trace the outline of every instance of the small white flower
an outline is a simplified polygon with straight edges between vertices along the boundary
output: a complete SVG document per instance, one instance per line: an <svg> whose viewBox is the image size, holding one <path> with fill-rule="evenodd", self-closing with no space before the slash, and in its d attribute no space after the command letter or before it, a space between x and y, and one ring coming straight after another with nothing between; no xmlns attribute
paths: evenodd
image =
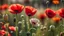
<svg viewBox="0 0 64 36"><path fill-rule="evenodd" d="M38 24L40 21L36 18L31 18L30 21L31 24L39 26Z"/></svg>
<svg viewBox="0 0 64 36"><path fill-rule="evenodd" d="M40 23L39 25L40 21L36 18L31 18L30 21L31 24L36 27L40 26Z"/></svg>

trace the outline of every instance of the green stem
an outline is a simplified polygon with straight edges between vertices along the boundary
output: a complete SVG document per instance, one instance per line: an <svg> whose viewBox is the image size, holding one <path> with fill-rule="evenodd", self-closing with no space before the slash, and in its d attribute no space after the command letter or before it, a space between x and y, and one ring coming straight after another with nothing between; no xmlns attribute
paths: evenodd
<svg viewBox="0 0 64 36"><path fill-rule="evenodd" d="M28 30L30 33L30 17L28 17Z"/></svg>
<svg viewBox="0 0 64 36"><path fill-rule="evenodd" d="M51 25L51 18L47 19L48 22L47 22L47 25L46 26L48 26L46 27L46 33L45 33L45 36L48 36L49 34L48 35L49 31L48 31L49 30L49 26ZM49 20L49 21L48 20Z"/></svg>
<svg viewBox="0 0 64 36"><path fill-rule="evenodd" d="M18 20L17 17L17 13L16 15L16 36L18 36L18 31L17 24Z"/></svg>
<svg viewBox="0 0 64 36"><path fill-rule="evenodd" d="M26 16L24 17L25 23L24 21L25 28L25 32L29 31L28 30L28 25L26 23Z"/></svg>
<svg viewBox="0 0 64 36"><path fill-rule="evenodd" d="M7 30L6 36L8 36L8 25L6 25L6 32Z"/></svg>
<svg viewBox="0 0 64 36"><path fill-rule="evenodd" d="M62 19L62 25L64 25L64 19ZM64 31L62 27L62 31ZM64 27L64 26L63 26Z"/></svg>

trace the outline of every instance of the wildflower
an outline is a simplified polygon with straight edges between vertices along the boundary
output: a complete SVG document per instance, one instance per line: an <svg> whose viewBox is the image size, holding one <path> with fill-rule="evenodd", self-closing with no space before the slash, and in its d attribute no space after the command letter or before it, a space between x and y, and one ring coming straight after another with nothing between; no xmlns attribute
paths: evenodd
<svg viewBox="0 0 64 36"><path fill-rule="evenodd" d="M21 13L24 8L24 6L19 4L13 4L9 7L9 11L13 14L16 14Z"/></svg>
<svg viewBox="0 0 64 36"><path fill-rule="evenodd" d="M51 9L49 8L45 10L46 16L47 14L48 18L52 18L57 14Z"/></svg>
<svg viewBox="0 0 64 36"><path fill-rule="evenodd" d="M30 6L26 6L25 9L25 11L26 15L31 16L32 16L38 11L36 9Z"/></svg>

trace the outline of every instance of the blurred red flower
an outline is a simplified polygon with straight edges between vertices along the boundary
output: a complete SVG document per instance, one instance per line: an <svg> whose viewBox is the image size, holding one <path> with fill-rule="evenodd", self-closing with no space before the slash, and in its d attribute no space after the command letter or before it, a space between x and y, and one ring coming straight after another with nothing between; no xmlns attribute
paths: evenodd
<svg viewBox="0 0 64 36"><path fill-rule="evenodd" d="M4 30L6 30L6 26L4 24L1 28Z"/></svg>
<svg viewBox="0 0 64 36"><path fill-rule="evenodd" d="M12 31L16 31L16 27L12 26L9 26L9 29Z"/></svg>
<svg viewBox="0 0 64 36"><path fill-rule="evenodd" d="M46 18L46 14L44 13L45 14L41 13L39 15L38 13L38 18L42 20Z"/></svg>
<svg viewBox="0 0 64 36"><path fill-rule="evenodd" d="M0 35L3 36L6 34L6 31L2 30L0 30Z"/></svg>
<svg viewBox="0 0 64 36"><path fill-rule="evenodd" d="M9 11L13 14L16 14L21 13L24 8L24 6L19 4L13 4L9 7Z"/></svg>
<svg viewBox="0 0 64 36"><path fill-rule="evenodd" d="M64 8L62 8L58 10L58 13L60 17L64 18Z"/></svg>
<svg viewBox="0 0 64 36"><path fill-rule="evenodd" d="M2 7L0 5L0 10L2 10Z"/></svg>
<svg viewBox="0 0 64 36"><path fill-rule="evenodd" d="M26 6L25 9L25 11L26 15L31 16L32 16L38 11L36 9L30 6Z"/></svg>
<svg viewBox="0 0 64 36"><path fill-rule="evenodd" d="M3 4L2 6L2 10L6 10L8 8L8 4Z"/></svg>
<svg viewBox="0 0 64 36"><path fill-rule="evenodd" d="M11 36L10 32L9 34L8 32L8 36Z"/></svg>
<svg viewBox="0 0 64 36"><path fill-rule="evenodd" d="M1 27L5 24L3 22L0 22L0 27Z"/></svg>
<svg viewBox="0 0 64 36"><path fill-rule="evenodd" d="M53 18L56 14L52 9L48 8L45 10L45 12L48 17L49 18Z"/></svg>

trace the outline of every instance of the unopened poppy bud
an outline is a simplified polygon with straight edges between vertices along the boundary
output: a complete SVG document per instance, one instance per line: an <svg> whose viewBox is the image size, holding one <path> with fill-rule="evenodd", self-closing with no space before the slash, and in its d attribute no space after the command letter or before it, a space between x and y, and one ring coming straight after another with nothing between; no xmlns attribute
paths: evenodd
<svg viewBox="0 0 64 36"><path fill-rule="evenodd" d="M30 32L27 32L27 36L30 36Z"/></svg>
<svg viewBox="0 0 64 36"><path fill-rule="evenodd" d="M16 17L14 17L13 21L16 22Z"/></svg>
<svg viewBox="0 0 64 36"><path fill-rule="evenodd" d="M36 29L35 28L31 28L30 31L33 33L35 33Z"/></svg>
<svg viewBox="0 0 64 36"><path fill-rule="evenodd" d="M4 20L7 21L8 21L8 15L6 14L4 15L3 16Z"/></svg>
<svg viewBox="0 0 64 36"><path fill-rule="evenodd" d="M22 24L21 20L20 22L19 20L18 24Z"/></svg>
<svg viewBox="0 0 64 36"><path fill-rule="evenodd" d="M50 3L48 2L50 1L46 1L46 4Z"/></svg>
<svg viewBox="0 0 64 36"><path fill-rule="evenodd" d="M24 15L21 15L21 18L24 18Z"/></svg>
<svg viewBox="0 0 64 36"><path fill-rule="evenodd" d="M50 29L53 30L55 29L55 26L54 25L50 25Z"/></svg>

